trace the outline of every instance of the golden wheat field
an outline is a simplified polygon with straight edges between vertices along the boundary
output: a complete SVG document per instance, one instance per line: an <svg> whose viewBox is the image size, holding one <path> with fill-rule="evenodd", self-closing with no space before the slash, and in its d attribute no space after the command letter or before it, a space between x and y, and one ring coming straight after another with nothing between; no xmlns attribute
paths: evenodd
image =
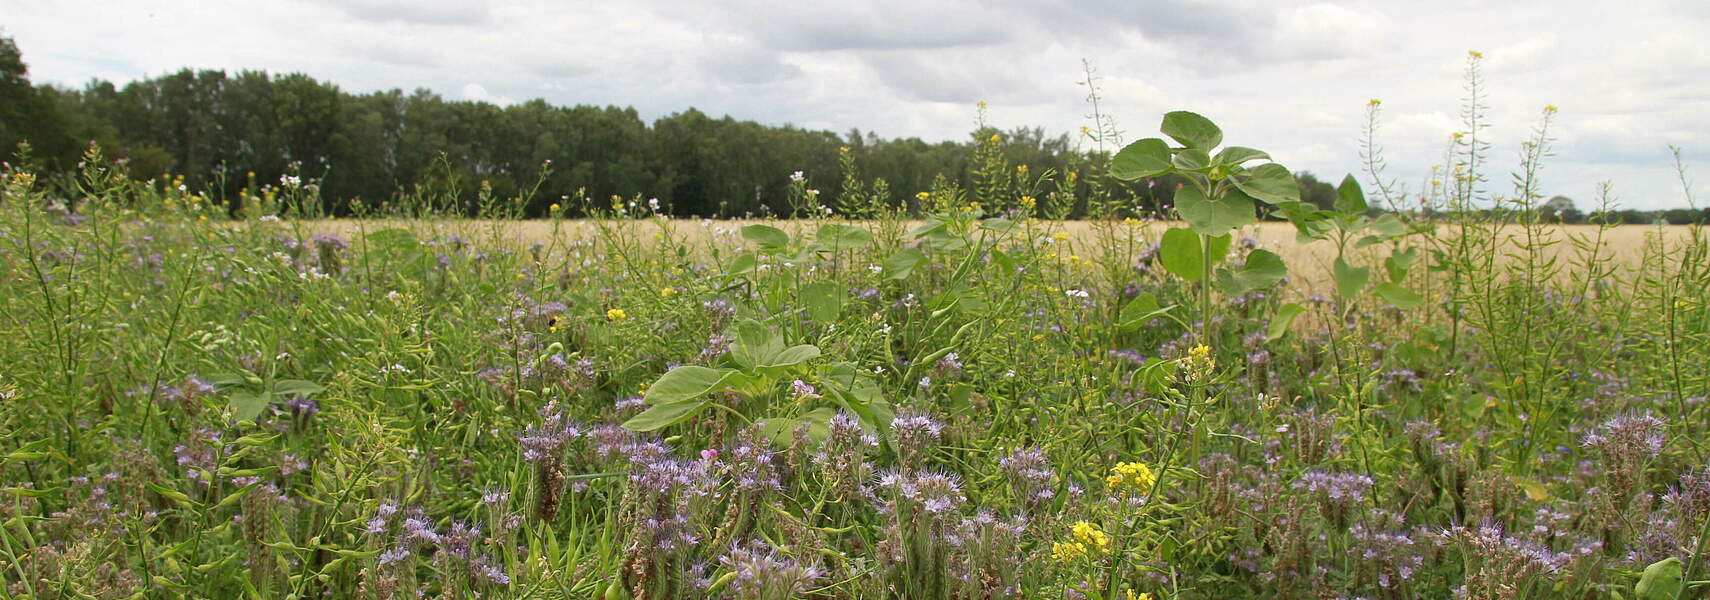
<svg viewBox="0 0 1710 600"><path fill-rule="evenodd" d="M604 236L615 236L651 249L666 239L700 252L741 243L739 231L748 224L769 224L796 235L818 228L820 221L666 219L603 221L569 219L501 221L485 220L327 220L302 224L303 233L328 233L356 239L365 232L409 226L422 239L451 236L524 248L539 244L548 253L568 248L601 244ZM1623 225L1600 229L1594 225L1550 225L1540 228L1541 254L1554 259L1563 272L1575 272L1590 257L1607 262L1617 276L1633 273L1648 256L1667 255L1676 243L1690 235L1690 226ZM1178 222L1029 221L1026 234L1038 239L1068 237L1058 243L1061 254L1095 261L1095 257L1140 253L1168 228L1184 225ZM1337 252L1333 241L1300 241L1292 224L1277 222L1244 227L1240 235L1256 239L1261 247L1280 254L1290 267L1292 288L1303 293L1324 290ZM1502 248L1501 261L1524 253L1526 233L1523 227L1510 225L1476 231L1480 238L1496 237ZM895 223L867 222L881 240L909 243L907 231L919 221ZM1459 231L1456 225L1441 225L1434 236L1416 235L1399 242L1428 251ZM1351 239L1348 252L1352 260L1380 258L1394 242L1355 249Z"/></svg>

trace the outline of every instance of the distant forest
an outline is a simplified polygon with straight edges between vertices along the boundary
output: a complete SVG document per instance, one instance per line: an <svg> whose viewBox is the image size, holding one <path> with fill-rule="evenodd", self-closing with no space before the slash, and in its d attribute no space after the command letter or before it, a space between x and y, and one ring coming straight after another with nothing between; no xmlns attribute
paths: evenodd
<svg viewBox="0 0 1710 600"><path fill-rule="evenodd" d="M528 198L524 215L541 216L551 204L567 201L573 216L584 204L605 205L611 197L657 198L663 210L677 216L733 217L789 214L792 175L800 171L823 205L841 208L870 202L914 210L915 193L936 188L986 189L995 177L1017 195L1055 196L1071 218L1087 215L1089 198L1127 214L1154 214L1170 204L1175 181L1117 183L1099 175L1109 156L1066 134L1050 136L1040 128L976 128L965 142L927 142L916 138L886 139L856 129L842 134L713 117L692 108L647 123L633 108L553 105L539 99L503 107L484 102L448 100L427 89L352 94L303 74L186 69L121 85L95 80L79 90L30 83L24 58L11 38L0 38L0 150L12 161L19 142L28 141L34 167L63 178L72 171L91 142L141 180L182 177L186 185L220 199L236 198L246 186L278 183L286 175L317 183L326 214L347 214L355 205L378 209L428 195L457 198L456 206L473 208L479 195ZM1663 212L1622 211L1607 216L1630 222L1690 222L1707 214L1683 209ZM1329 206L1335 190L1309 173L1299 173L1304 199ZM1570 223L1588 216L1569 208L1551 213ZM1026 168L994 174L993 164Z"/></svg>

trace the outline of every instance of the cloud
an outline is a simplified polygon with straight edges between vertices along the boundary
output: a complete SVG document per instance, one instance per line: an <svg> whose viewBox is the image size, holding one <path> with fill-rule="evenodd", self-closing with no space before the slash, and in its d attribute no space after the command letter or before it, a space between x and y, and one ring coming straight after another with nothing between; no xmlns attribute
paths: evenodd
<svg viewBox="0 0 1710 600"><path fill-rule="evenodd" d="M1311 170L1327 180L1360 170L1359 145L1365 102L1373 96L1385 100L1380 137L1394 178L1416 182L1442 158L1443 142L1461 125L1466 50L1484 49L1482 95L1493 182L1501 182L1546 103L1562 107L1552 126L1556 150L1544 178L1550 192L1591 199L1601 178L1614 178L1623 198L1634 206L1679 205L1681 194L1669 168L1668 144L1680 145L1690 165L1710 165L1710 127L1699 114L1710 100L1710 54L1698 51L1710 4L1680 0L1632 0L1615 9L1586 0L1562 0L1543 12L1528 4L1458 0L1426 5L1346 0L1089 0L1070 3L1015 0L882 0L874 2L641 0L635 3L561 3L538 0L280 0L214 7L190 0L125 3L66 0L8 4L7 33L16 37L36 81L79 87L92 77L123 81L189 67L305 72L355 92L426 87L448 95L505 104L540 96L553 103L633 106L647 120L695 106L710 114L841 131L857 128L887 136L961 141L972 127L975 101L989 101L988 121L996 127L1042 126L1051 134L1073 132L1088 121L1080 60L1089 58L1099 71L1103 113L1116 118L1128 141L1155 134L1159 116L1168 110L1191 109L1218 120L1231 142L1265 149L1294 170Z"/></svg>

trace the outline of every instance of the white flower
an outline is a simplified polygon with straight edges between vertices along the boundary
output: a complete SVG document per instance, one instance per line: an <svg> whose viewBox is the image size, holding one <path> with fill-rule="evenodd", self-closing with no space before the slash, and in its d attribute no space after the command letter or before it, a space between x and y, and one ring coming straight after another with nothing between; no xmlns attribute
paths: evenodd
<svg viewBox="0 0 1710 600"><path fill-rule="evenodd" d="M1070 289L1065 291L1066 295L1070 297L1085 298L1089 297L1088 292L1080 289Z"/></svg>

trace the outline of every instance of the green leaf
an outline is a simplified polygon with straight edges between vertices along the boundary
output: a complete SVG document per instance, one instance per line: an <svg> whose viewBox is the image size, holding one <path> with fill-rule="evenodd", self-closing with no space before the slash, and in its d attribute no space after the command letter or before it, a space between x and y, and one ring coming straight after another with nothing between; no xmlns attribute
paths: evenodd
<svg viewBox="0 0 1710 600"><path fill-rule="evenodd" d="M710 403L710 399L704 398L697 400L655 405L623 423L624 428L633 431L652 431L676 424L693 416L702 410Z"/></svg>
<svg viewBox="0 0 1710 600"><path fill-rule="evenodd" d="M1278 340L1287 335L1292 324L1300 314L1305 312L1305 307L1295 303L1289 303L1280 307L1275 315L1271 318L1266 332L1268 341Z"/></svg>
<svg viewBox="0 0 1710 600"><path fill-rule="evenodd" d="M828 323L835 322L840 314L846 292L841 285L829 282L815 282L805 285L802 289L800 300L806 308L808 315L814 320L821 323Z"/></svg>
<svg viewBox="0 0 1710 600"><path fill-rule="evenodd" d="M1417 258L1417 248L1409 248L1405 250L1397 250L1385 259L1385 268L1391 281L1399 283L1405 279L1407 273Z"/></svg>
<svg viewBox="0 0 1710 600"><path fill-rule="evenodd" d="M1220 236L1235 228L1256 222L1254 205L1249 197L1238 192L1230 192L1223 200L1215 201L1209 200L1194 186L1184 186L1175 193L1175 206L1179 214L1196 232L1211 236Z"/></svg>
<svg viewBox="0 0 1710 600"><path fill-rule="evenodd" d="M758 268L758 259L755 254L747 253L742 253L732 260L726 272L727 277L733 277L755 273Z"/></svg>
<svg viewBox="0 0 1710 600"><path fill-rule="evenodd" d="M1118 179L1131 181L1146 177L1152 177L1168 173L1173 169L1170 148L1164 140L1156 138L1145 138L1127 145L1114 156L1110 164L1109 173Z"/></svg>
<svg viewBox="0 0 1710 600"><path fill-rule="evenodd" d="M909 231L909 236L916 238L924 237L936 232L943 230L948 224L935 215L927 217L920 225L916 226Z"/></svg>
<svg viewBox="0 0 1710 600"><path fill-rule="evenodd" d="M1248 254L1245 264L1234 276L1244 289L1242 292L1268 288L1278 283L1287 276L1287 268L1282 258L1277 254L1261 249L1256 249Z"/></svg>
<svg viewBox="0 0 1710 600"><path fill-rule="evenodd" d="M1208 255L1212 263L1217 264L1227 259L1228 251L1233 242L1233 237L1232 233L1227 233L1219 236L1211 237L1209 241Z"/></svg>
<svg viewBox="0 0 1710 600"><path fill-rule="evenodd" d="M1179 228L1171 228L1164 233L1160 242L1159 259L1166 270L1188 281L1197 281L1203 277L1204 258L1199 235L1187 229Z"/></svg>
<svg viewBox="0 0 1710 600"><path fill-rule="evenodd" d="M981 221L979 227L982 229L1004 234L1013 233L1021 229L1020 225L1010 220L999 217L995 217Z"/></svg>
<svg viewBox="0 0 1710 600"><path fill-rule="evenodd" d="M1683 570L1680 558L1670 557L1650 565L1645 568L1634 590L1636 600L1673 600L1679 595L1683 585Z"/></svg>
<svg viewBox="0 0 1710 600"><path fill-rule="evenodd" d="M233 412L233 419L239 421L254 421L263 411L271 401L272 397L271 392L263 392L259 393L247 390L234 390L229 399L229 405Z"/></svg>
<svg viewBox="0 0 1710 600"><path fill-rule="evenodd" d="M308 396L323 391L325 387L310 381L294 379L283 379L275 382L273 391L275 395L280 397L299 396Z"/></svg>
<svg viewBox="0 0 1710 600"><path fill-rule="evenodd" d="M744 368L751 369L762 364L765 359L781 351L784 347L781 336L759 322L749 319L738 323L735 339L731 346L730 352L733 359Z"/></svg>
<svg viewBox="0 0 1710 600"><path fill-rule="evenodd" d="M1150 293L1142 293L1129 303L1121 310L1118 320L1118 329L1125 331L1130 331L1146 324L1170 309L1160 308L1159 303L1155 296Z"/></svg>
<svg viewBox="0 0 1710 600"><path fill-rule="evenodd" d="M763 250L774 251L780 251L789 245L789 235L778 228L765 225L754 224L742 227L741 234L743 238L759 245Z"/></svg>
<svg viewBox="0 0 1710 600"><path fill-rule="evenodd" d="M863 228L832 223L824 225L816 232L815 240L831 251L838 251L864 247L870 244L874 239L872 234Z"/></svg>
<svg viewBox="0 0 1710 600"><path fill-rule="evenodd" d="M1160 128L1162 132L1186 147L1210 150L1222 142L1222 133L1220 128L1207 118L1189 111L1175 111L1166 114Z"/></svg>
<svg viewBox="0 0 1710 600"><path fill-rule="evenodd" d="M1369 269L1365 267L1355 267L1346 262L1343 258L1338 257L1334 265L1333 275L1337 286L1337 294L1344 298L1352 298L1357 296L1364 288L1369 278Z"/></svg>
<svg viewBox="0 0 1710 600"><path fill-rule="evenodd" d="M1361 186L1351 174L1346 176L1338 187L1338 196L1333 205L1336 212L1349 216L1362 214L1366 212L1368 208Z"/></svg>
<svg viewBox="0 0 1710 600"><path fill-rule="evenodd" d="M1235 187L1257 200L1274 205L1300 201L1299 184L1286 168L1277 163L1266 163L1252 169L1246 177L1234 179Z"/></svg>
<svg viewBox="0 0 1710 600"><path fill-rule="evenodd" d="M1172 165L1181 170L1186 171L1202 172L1210 170L1212 160L1206 150L1198 148L1184 148L1176 153L1172 160Z"/></svg>
<svg viewBox="0 0 1710 600"><path fill-rule="evenodd" d="M1423 297L1417 293L1396 283L1390 282L1382 282L1375 287L1375 292L1382 298L1401 309L1409 309L1419 306L1423 301Z"/></svg>
<svg viewBox="0 0 1710 600"><path fill-rule="evenodd" d="M686 365L672 369L649 386L644 398L645 404L657 406L683 403L699 399L723 386L737 371L726 368L718 369L694 365Z"/></svg>
<svg viewBox="0 0 1710 600"><path fill-rule="evenodd" d="M1252 160L1271 160L1271 156L1267 153L1256 149L1238 146L1229 146L1218 152L1212 159L1212 164L1234 166Z"/></svg>
<svg viewBox="0 0 1710 600"><path fill-rule="evenodd" d="M855 367L852 363L840 362L829 366L825 374L820 378L820 382L830 398L856 416L868 433L878 433L887 428L894 417L893 409L883 396L882 390L873 378Z"/></svg>
<svg viewBox="0 0 1710 600"><path fill-rule="evenodd" d="M758 365L758 368L769 368L773 369L794 366L816 358L821 355L821 350L816 346L803 344L794 346L781 350L777 353L765 359L764 364Z"/></svg>
<svg viewBox="0 0 1710 600"><path fill-rule="evenodd" d="M925 254L917 248L904 248L892 254L884 263L883 268L887 278L894 280L906 279L913 270L926 261Z"/></svg>

